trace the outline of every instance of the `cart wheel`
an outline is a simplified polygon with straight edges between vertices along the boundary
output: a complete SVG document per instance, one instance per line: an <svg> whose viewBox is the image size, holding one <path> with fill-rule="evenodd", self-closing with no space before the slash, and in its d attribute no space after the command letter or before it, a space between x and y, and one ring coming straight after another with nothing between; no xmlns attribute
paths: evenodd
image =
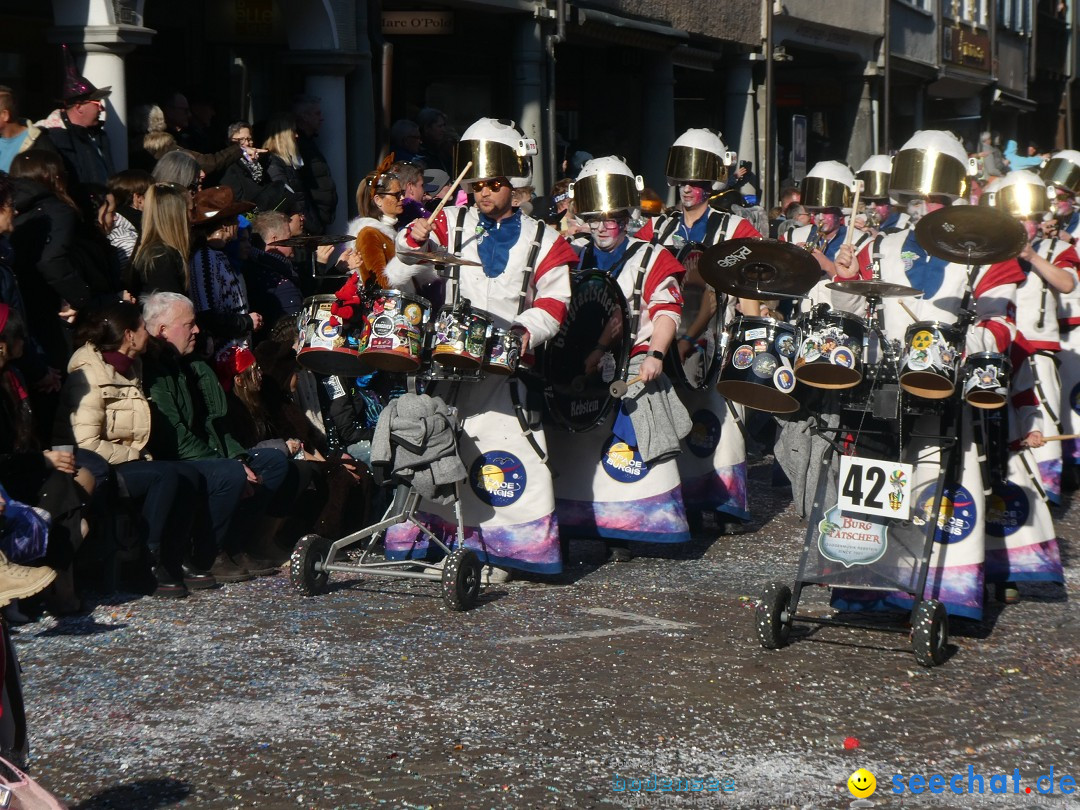
<svg viewBox="0 0 1080 810"><path fill-rule="evenodd" d="M912 646L917 662L924 667L934 667L944 662L946 658L948 639L948 617L944 605L936 600L926 600L919 603L912 618Z"/></svg>
<svg viewBox="0 0 1080 810"><path fill-rule="evenodd" d="M443 598L452 611L466 611L475 605L478 599L481 585L481 567L478 557L472 550L461 548L452 552L446 559L443 569L441 582Z"/></svg>
<svg viewBox="0 0 1080 810"><path fill-rule="evenodd" d="M295 590L306 596L315 596L325 592L329 576L328 572L316 570L316 564L324 563L332 545L329 539L311 533L301 538L293 552L290 562L290 580Z"/></svg>
<svg viewBox="0 0 1080 810"><path fill-rule="evenodd" d="M787 645L792 622L789 613L791 598L791 590L786 584L774 582L766 586L756 606L755 612L759 637L762 647L766 649L779 649Z"/></svg>

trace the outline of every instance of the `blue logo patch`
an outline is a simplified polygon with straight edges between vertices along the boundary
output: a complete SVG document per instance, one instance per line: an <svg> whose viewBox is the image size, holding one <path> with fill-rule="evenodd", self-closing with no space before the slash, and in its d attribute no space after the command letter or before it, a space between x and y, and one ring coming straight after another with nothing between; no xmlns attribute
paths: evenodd
<svg viewBox="0 0 1080 810"><path fill-rule="evenodd" d="M617 437L613 436L604 445L601 455L601 463L604 470L613 480L623 483L629 483L639 481L649 473L649 467L642 459L636 447L628 445Z"/></svg>
<svg viewBox="0 0 1080 810"><path fill-rule="evenodd" d="M995 485L993 492L988 499L986 509L986 530L988 534L997 537L1006 537L1013 534L1026 524L1030 513L1030 503L1023 488L1012 482Z"/></svg>
<svg viewBox="0 0 1080 810"><path fill-rule="evenodd" d="M962 485L946 486L940 505L935 536L935 542L951 544L964 540L970 536L978 516L972 495ZM913 508L912 520L918 525L923 525L932 518L932 511L935 492L934 487L928 487L919 497Z"/></svg>
<svg viewBox="0 0 1080 810"><path fill-rule="evenodd" d="M469 481L475 494L482 502L495 507L508 506L517 501L525 491L527 479L525 467L518 457L505 451L490 451L477 458L471 467Z"/></svg>
<svg viewBox="0 0 1080 810"><path fill-rule="evenodd" d="M694 455L700 458L710 457L714 452L720 440L721 424L717 416L710 410L700 409L692 415L692 429L685 439L687 447Z"/></svg>

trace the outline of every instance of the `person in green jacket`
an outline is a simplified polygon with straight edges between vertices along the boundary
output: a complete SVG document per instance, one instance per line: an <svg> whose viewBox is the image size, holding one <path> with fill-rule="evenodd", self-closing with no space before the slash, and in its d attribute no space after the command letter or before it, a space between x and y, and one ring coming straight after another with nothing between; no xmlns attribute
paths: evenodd
<svg viewBox="0 0 1080 810"><path fill-rule="evenodd" d="M143 298L143 315L152 340L144 365L144 381L151 408L152 427L150 449L156 458L183 460L197 466L211 488L220 478L231 475L240 464L253 493L229 513L211 516L216 528L221 530L219 554L211 570L218 580L227 582L276 572L277 567L250 555L243 548L258 539L250 537L251 529L285 481L290 466L287 457L277 449L245 449L231 434L228 422L228 407L224 390L211 366L193 354L199 330L192 301L179 293L157 292Z"/></svg>

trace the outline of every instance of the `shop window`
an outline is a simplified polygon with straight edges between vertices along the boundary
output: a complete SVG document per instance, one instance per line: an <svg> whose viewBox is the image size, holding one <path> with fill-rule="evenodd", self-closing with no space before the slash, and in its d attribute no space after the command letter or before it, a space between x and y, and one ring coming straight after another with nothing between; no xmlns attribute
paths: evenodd
<svg viewBox="0 0 1080 810"><path fill-rule="evenodd" d="M1032 30L1031 19L1031 5L1029 0L998 0L998 27L1024 34L1030 34Z"/></svg>
<svg viewBox="0 0 1080 810"><path fill-rule="evenodd" d="M988 20L987 0L943 0L943 10L946 17L951 20L986 27Z"/></svg>

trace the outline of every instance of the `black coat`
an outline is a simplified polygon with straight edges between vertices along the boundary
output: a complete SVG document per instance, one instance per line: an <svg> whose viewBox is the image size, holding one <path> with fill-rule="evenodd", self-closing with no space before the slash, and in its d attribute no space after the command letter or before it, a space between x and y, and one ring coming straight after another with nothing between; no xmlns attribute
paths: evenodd
<svg viewBox="0 0 1080 810"><path fill-rule="evenodd" d="M236 199L254 203L259 211L271 211L278 210L289 195L284 183L271 181L265 165L261 184L257 183L240 160L228 166L221 180L221 184L230 187L233 191Z"/></svg>
<svg viewBox="0 0 1080 810"><path fill-rule="evenodd" d="M298 148L304 164L299 170L300 178L318 222L306 223L306 230L314 234L323 234L335 218L338 196L334 179L326 159L313 138L301 133L298 140Z"/></svg>
<svg viewBox="0 0 1080 810"><path fill-rule="evenodd" d="M266 174L272 183L279 183L289 192L298 195L302 202L302 208L305 218L305 231L312 232L312 228L318 226L318 215L306 190L298 169L294 168L277 155L272 153L267 155L268 161L266 169Z"/></svg>
<svg viewBox="0 0 1080 810"><path fill-rule="evenodd" d="M87 128L74 125L62 114L65 127L42 128L43 137L39 137L35 144L36 148L50 148L59 153L64 162L68 177L68 187L76 197L77 187L84 184L94 184L105 186L109 177L115 172L107 134L102 127Z"/></svg>

